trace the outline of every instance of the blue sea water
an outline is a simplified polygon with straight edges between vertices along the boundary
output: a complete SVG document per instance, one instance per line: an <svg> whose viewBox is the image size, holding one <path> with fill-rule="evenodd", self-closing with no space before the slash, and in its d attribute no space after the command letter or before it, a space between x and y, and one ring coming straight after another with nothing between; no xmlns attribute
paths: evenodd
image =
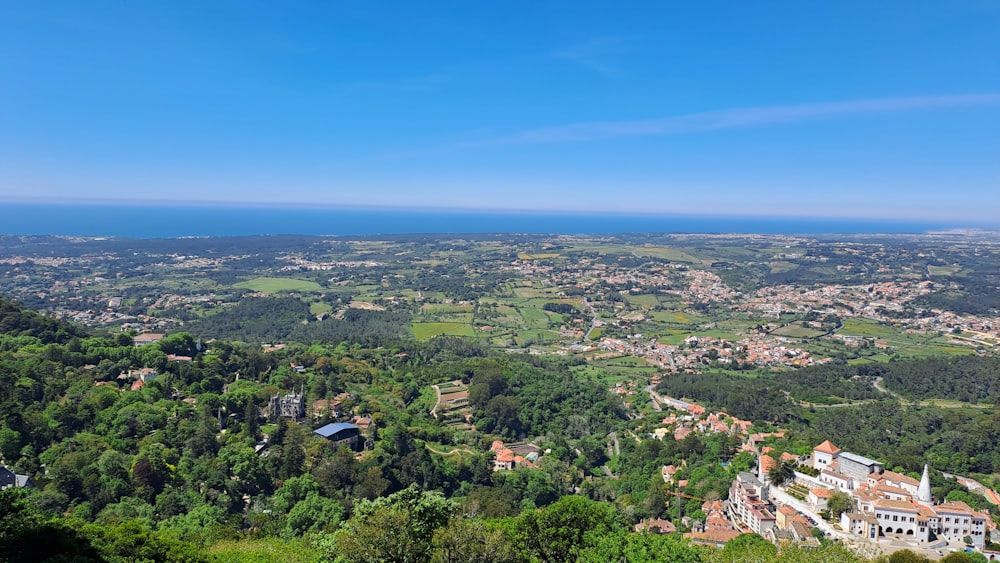
<svg viewBox="0 0 1000 563"><path fill-rule="evenodd" d="M779 234L892 233L919 233L940 229L976 226L930 221L886 221L855 219L626 215L563 213L356 208L323 208L136 205L73 205L0 203L0 234L36 235L99 236L137 238L164 238L194 236L231 236L277 234L320 235L354 235L448 233L610 234L617 233L746 233Z"/></svg>

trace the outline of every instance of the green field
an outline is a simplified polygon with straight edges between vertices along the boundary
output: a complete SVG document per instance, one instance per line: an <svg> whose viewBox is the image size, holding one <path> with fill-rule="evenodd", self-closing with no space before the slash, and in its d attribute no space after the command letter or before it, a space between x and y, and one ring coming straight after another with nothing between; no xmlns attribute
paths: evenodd
<svg viewBox="0 0 1000 563"><path fill-rule="evenodd" d="M878 321L864 318L854 317L843 320L843 327L839 332L844 335L865 337L870 338L881 338L890 337L898 334L898 330L890 326L882 324Z"/></svg>
<svg viewBox="0 0 1000 563"><path fill-rule="evenodd" d="M633 305L648 308L658 307L660 303L656 295L650 294L642 294L638 295L626 295L625 298L627 302Z"/></svg>
<svg viewBox="0 0 1000 563"><path fill-rule="evenodd" d="M471 325L463 323L453 322L428 322L426 323L412 323L411 327L415 338L420 341L426 340L439 335L460 336L475 336L475 330Z"/></svg>
<svg viewBox="0 0 1000 563"><path fill-rule="evenodd" d="M777 261L769 263L770 271L773 274L777 274L792 271L800 266L797 264L785 261Z"/></svg>
<svg viewBox="0 0 1000 563"><path fill-rule="evenodd" d="M949 276L957 274L961 270L961 266L943 266L927 265L928 275L935 276Z"/></svg>
<svg viewBox="0 0 1000 563"><path fill-rule="evenodd" d="M328 313L332 310L332 306L327 303L321 302L311 302L309 308L310 314L314 315L318 315Z"/></svg>
<svg viewBox="0 0 1000 563"><path fill-rule="evenodd" d="M803 326L797 323L793 323L779 328L771 332L772 335L785 336L793 338L816 338L827 333L824 331Z"/></svg>
<svg viewBox="0 0 1000 563"><path fill-rule="evenodd" d="M844 319L844 326L840 333L847 335L852 335L873 338L882 343L895 349L898 355L902 357L928 357L942 355L968 355L977 353L972 346L967 347L951 343L949 336L938 336L934 334L919 334L907 333L901 329L872 320L863 318Z"/></svg>
<svg viewBox="0 0 1000 563"><path fill-rule="evenodd" d="M657 321L675 324L689 325L702 323L707 320L703 317L688 313L676 311L670 312L665 312L660 311L652 313L653 319Z"/></svg>
<svg viewBox="0 0 1000 563"><path fill-rule="evenodd" d="M470 304L457 304L442 303L438 304L424 304L421 309L425 312L430 313L470 313L474 311L474 306Z"/></svg>
<svg viewBox="0 0 1000 563"><path fill-rule="evenodd" d="M659 258L676 262L683 262L697 264L701 262L701 260L677 248L661 247L644 246L634 250L635 256L646 256Z"/></svg>
<svg viewBox="0 0 1000 563"><path fill-rule="evenodd" d="M535 330L522 330L518 332L514 342L519 345L538 345L551 344L558 341L560 337L556 332L545 330L533 329Z"/></svg>
<svg viewBox="0 0 1000 563"><path fill-rule="evenodd" d="M534 329L543 329L548 328L550 320L548 315L544 310L528 307L518 309L524 321L526 327Z"/></svg>
<svg viewBox="0 0 1000 563"><path fill-rule="evenodd" d="M234 284L233 287L267 293L273 293L287 291L312 292L322 291L323 287L316 282L291 278L261 277Z"/></svg>

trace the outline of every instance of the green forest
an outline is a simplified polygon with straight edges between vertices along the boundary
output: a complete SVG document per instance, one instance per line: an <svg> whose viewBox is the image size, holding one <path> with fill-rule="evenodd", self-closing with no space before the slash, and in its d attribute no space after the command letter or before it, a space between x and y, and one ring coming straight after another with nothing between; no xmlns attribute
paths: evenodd
<svg viewBox="0 0 1000 563"><path fill-rule="evenodd" d="M279 298L247 302L213 317L220 332L231 322L234 337L204 343L192 332L176 332L152 344L135 346L131 332L96 333L0 300L0 458L5 466L32 479L34 488L0 491L0 561L693 561L850 561L859 559L833 542L809 553L789 546L780 551L760 537L731 542L723 549L693 545L679 535L635 534L633 526L645 518L667 518L684 531L688 521L704 518L699 500L723 499L735 474L755 463L734 436L693 434L682 440L650 440L602 379L574 372L582 359L495 352L473 340L441 337L418 343L404 332L406 321L398 313L351 309L333 322L301 324L294 334L269 334L265 317L303 314L301 300ZM724 408L734 415L793 428L781 446L792 452L829 437L843 447L879 456L910 472L928 459L936 468L987 474L997 471L1000 418L989 409L971 412L920 405L926 396L982 401L995 399L996 360L966 358L948 381L932 384L920 375L941 368L932 362L823 367L749 377L720 374L666 377L659 390ZM334 447L311 430L335 419L328 412L296 422L267 416L268 399L300 390L311 401L341 397L344 409L373 421L361 452ZM491 441L519 442L529 438L543 452L534 469L494 472ZM468 387L469 420L439 420L429 415L435 399L430 386L453 380ZM289 345L268 350L238 341L248 330L260 338L288 338ZM799 403L828 397L859 402L842 410L809 408ZM859 381L876 377L906 400L891 400ZM659 468L676 464L685 486L663 482ZM128 374L142 370L158 374L137 388ZM938 492L968 493L937 478Z"/></svg>

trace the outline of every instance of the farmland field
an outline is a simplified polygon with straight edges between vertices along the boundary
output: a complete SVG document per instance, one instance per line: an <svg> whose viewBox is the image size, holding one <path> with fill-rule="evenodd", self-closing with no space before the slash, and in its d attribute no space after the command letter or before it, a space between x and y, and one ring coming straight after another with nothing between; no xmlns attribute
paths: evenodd
<svg viewBox="0 0 1000 563"><path fill-rule="evenodd" d="M843 320L843 327L839 332L846 335L867 337L872 338L883 338L896 335L898 331L890 326L882 325L878 321L862 318L854 317Z"/></svg>
<svg viewBox="0 0 1000 563"><path fill-rule="evenodd" d="M418 340L426 340L439 335L460 336L474 336L475 332L472 326L466 323L450 322L429 322L427 323L412 323L411 327L415 338Z"/></svg>
<svg viewBox="0 0 1000 563"><path fill-rule="evenodd" d="M625 296L626 301L633 305L648 308L658 307L660 303L656 295L650 294L642 294L638 295L629 295Z"/></svg>
<svg viewBox="0 0 1000 563"><path fill-rule="evenodd" d="M652 313L653 319L657 321L684 325L697 324L705 322L706 318L692 314L678 311L672 312L664 312L660 311Z"/></svg>
<svg viewBox="0 0 1000 563"><path fill-rule="evenodd" d="M310 314L314 315L318 315L331 312L332 308L328 303L320 302L311 302L309 308Z"/></svg>
<svg viewBox="0 0 1000 563"><path fill-rule="evenodd" d="M518 253L518 258L521 260L534 260L549 259L556 258L560 256L558 253L540 253L534 254L522 253Z"/></svg>
<svg viewBox="0 0 1000 563"><path fill-rule="evenodd" d="M814 338L826 334L825 331L812 328L806 327L798 323L793 323L777 329L771 332L772 335L785 336L795 338Z"/></svg>
<svg viewBox="0 0 1000 563"><path fill-rule="evenodd" d="M316 282L291 278L261 277L234 284L233 287L244 289L248 289L264 293L273 293L286 291L293 292L291 291L309 292L322 291L323 287Z"/></svg>
<svg viewBox="0 0 1000 563"><path fill-rule="evenodd" d="M927 265L928 275L935 276L949 276L957 274L961 270L961 266L945 266Z"/></svg>

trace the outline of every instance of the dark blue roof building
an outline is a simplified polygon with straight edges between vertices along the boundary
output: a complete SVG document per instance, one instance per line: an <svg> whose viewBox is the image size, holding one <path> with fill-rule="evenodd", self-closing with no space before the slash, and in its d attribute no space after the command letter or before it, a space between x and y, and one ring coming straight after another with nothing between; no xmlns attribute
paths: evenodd
<svg viewBox="0 0 1000 563"><path fill-rule="evenodd" d="M330 423L314 431L314 433L336 443L348 441L352 443L357 442L360 435L360 427L349 423Z"/></svg>

